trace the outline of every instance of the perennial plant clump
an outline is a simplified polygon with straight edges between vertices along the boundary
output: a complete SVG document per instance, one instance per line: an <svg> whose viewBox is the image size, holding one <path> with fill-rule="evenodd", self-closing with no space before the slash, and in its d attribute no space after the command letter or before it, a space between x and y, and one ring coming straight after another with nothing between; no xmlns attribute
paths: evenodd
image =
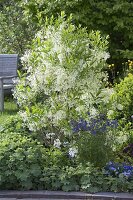
<svg viewBox="0 0 133 200"><path fill-rule="evenodd" d="M116 132L118 125L117 120L112 120L107 118L106 114L101 114L93 116L88 113L88 119L84 120L85 119L80 119L78 122L73 120L71 123L72 128L73 132L73 136L76 142L76 144L78 148L78 157L80 161L84 163L88 162L93 163L94 166L98 167L105 166L105 165L113 156L113 150L115 142L116 136Z"/></svg>

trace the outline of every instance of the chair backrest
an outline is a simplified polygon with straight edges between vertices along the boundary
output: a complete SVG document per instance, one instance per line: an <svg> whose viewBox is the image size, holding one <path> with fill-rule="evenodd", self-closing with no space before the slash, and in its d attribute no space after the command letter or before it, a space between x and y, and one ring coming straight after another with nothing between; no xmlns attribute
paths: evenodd
<svg viewBox="0 0 133 200"><path fill-rule="evenodd" d="M18 55L16 54L0 54L0 77L7 76L16 76L17 74L18 59ZM4 80L5 85L6 84L8 84L12 83L12 80Z"/></svg>

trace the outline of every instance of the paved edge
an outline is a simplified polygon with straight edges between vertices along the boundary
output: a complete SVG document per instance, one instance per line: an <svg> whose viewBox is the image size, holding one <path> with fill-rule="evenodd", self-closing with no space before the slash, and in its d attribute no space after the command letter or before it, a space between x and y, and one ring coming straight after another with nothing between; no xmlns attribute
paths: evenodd
<svg viewBox="0 0 133 200"><path fill-rule="evenodd" d="M113 193L109 192L101 193L103 192L99 193L91 194L83 192L72 192L54 191L19 191L3 190L5 191L0 191L0 199L3 198L13 198L22 199L26 198L39 199L37 198L41 199L41 198L45 199L45 198L50 200L51 199L70 199L77 200L75 199L94 200L92 199L97 200L95 199L100 200L133 200L133 193Z"/></svg>

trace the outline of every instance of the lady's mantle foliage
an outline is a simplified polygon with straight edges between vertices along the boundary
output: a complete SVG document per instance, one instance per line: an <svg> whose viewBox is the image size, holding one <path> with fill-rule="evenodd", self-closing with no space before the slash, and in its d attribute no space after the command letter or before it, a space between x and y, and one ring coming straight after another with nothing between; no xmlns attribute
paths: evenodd
<svg viewBox="0 0 133 200"><path fill-rule="evenodd" d="M52 16L51 20L46 20L46 23L43 29L37 33L31 50L23 56L22 60L27 71L25 77L21 78L14 93L14 95L21 109L20 114L22 117L24 124L26 124L31 131L43 130L43 128L46 128L53 132L53 127L55 127L63 133L71 133L70 123L71 119L78 119L79 117L84 117L90 108L92 108L95 100L103 87L106 75L103 71L106 59L110 56L106 53L107 47L107 42L106 38L102 38L99 32L92 32L88 34L85 28L75 27L72 23L72 19L71 15L67 21L63 12L60 17L55 21Z"/></svg>

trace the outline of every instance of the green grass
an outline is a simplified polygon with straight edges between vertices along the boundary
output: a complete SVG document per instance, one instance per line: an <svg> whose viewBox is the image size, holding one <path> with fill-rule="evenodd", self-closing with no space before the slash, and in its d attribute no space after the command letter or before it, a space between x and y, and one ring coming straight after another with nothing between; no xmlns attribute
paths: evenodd
<svg viewBox="0 0 133 200"><path fill-rule="evenodd" d="M4 103L4 112L0 112L0 126L4 125L8 120L10 116L12 116L16 114L18 110L16 103L11 99L6 99Z"/></svg>

